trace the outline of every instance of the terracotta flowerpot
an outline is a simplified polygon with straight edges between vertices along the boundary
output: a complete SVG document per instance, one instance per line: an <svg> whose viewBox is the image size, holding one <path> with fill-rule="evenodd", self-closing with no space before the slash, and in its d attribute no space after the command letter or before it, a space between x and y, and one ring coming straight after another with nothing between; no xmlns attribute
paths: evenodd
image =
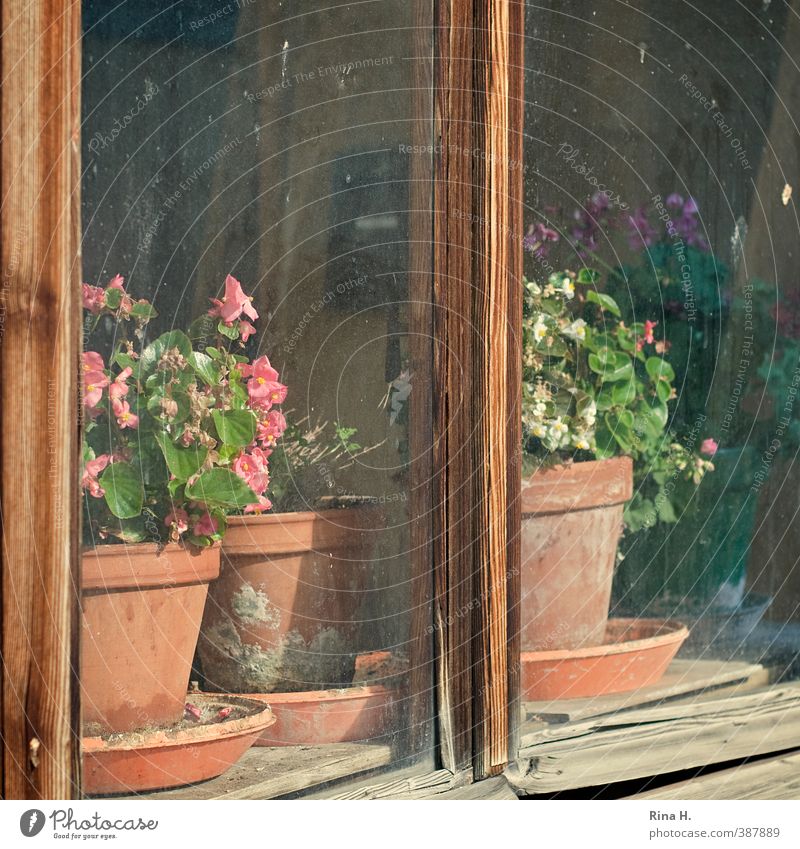
<svg viewBox="0 0 800 849"><path fill-rule="evenodd" d="M154 544L124 545L105 545L82 554L82 605L81 682L83 721L86 733L125 732L173 724L182 717L196 643L209 583L219 574L220 548L190 549L172 543L161 549Z"/></svg>
<svg viewBox="0 0 800 849"><path fill-rule="evenodd" d="M690 633L685 625L669 620L612 619L608 623L602 645L580 649L536 652L523 652L521 656L521 683L523 698L528 701L543 701L578 698L586 698L630 691L655 684L662 678L673 658Z"/></svg>
<svg viewBox="0 0 800 849"><path fill-rule="evenodd" d="M345 687L352 682L358 648L359 624L355 618L369 574L368 550L379 512L369 505L344 509L231 518L222 548L222 574L209 596L198 646L206 688L223 692L246 693L294 692Z"/></svg>
<svg viewBox="0 0 800 849"><path fill-rule="evenodd" d="M622 528L624 503L632 497L632 462L628 456L538 470L522 484L522 596L521 609L522 651L570 649L601 644L605 635L616 554Z"/></svg>
<svg viewBox="0 0 800 849"><path fill-rule="evenodd" d="M210 707L218 708L222 705L234 711L228 718L186 727L187 723L167 729L117 735L112 738L84 737L82 741L83 789L88 794L120 794L176 787L219 776L240 759L263 731L275 722L275 717L267 706L260 702L237 698L220 698L208 695L191 693L190 697L199 709Z"/></svg>

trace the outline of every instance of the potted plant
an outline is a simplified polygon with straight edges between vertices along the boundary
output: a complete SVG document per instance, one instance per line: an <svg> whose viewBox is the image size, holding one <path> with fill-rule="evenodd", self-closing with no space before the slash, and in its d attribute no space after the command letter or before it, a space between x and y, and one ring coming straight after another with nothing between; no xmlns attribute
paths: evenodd
<svg viewBox="0 0 800 849"><path fill-rule="evenodd" d="M761 429L745 401L756 367L752 341L729 339L737 314L753 316L752 306L730 296L729 269L710 248L695 199L674 192L633 210L616 206L601 191L568 215L551 210L570 249L605 272L597 285L623 307L621 317L630 323L638 312L657 316L660 353L669 355L679 392L670 412L671 440L693 455L686 467L712 459L717 471L697 485L690 475L675 475L674 463L665 469L659 459L634 465L634 499L625 511L627 529L614 582L614 608L632 615L678 615L691 618L710 608L734 610L744 599L747 561L755 520L756 500L749 491L763 451L754 435ZM540 261L561 237L555 229L539 225L529 235L529 246ZM738 367L743 359L752 361L753 368L744 367L745 384L739 374L730 374L731 395L709 394L708 375L715 374L715 385L728 386L725 376L729 362ZM626 241L631 257L618 265L606 262L604 244L612 244L624 256ZM708 419L717 419L709 430Z"/></svg>
<svg viewBox="0 0 800 849"><path fill-rule="evenodd" d="M633 465L652 467L656 463L669 474L699 478L713 465L668 437L667 430L674 373L654 335L655 322L623 323L616 300L597 289L598 273L583 267L578 273L567 271L550 274L545 284L525 280L523 331L523 399L524 473L522 485L522 648L528 652L602 645L607 624L613 575L626 505L633 495ZM529 248L536 254L547 234L532 227ZM666 489L662 496L668 501L672 494Z"/></svg>
<svg viewBox="0 0 800 849"><path fill-rule="evenodd" d="M255 330L247 319L257 316L237 281L228 277L225 300L216 302L215 345L197 345L187 333L175 329L146 342L147 324L157 316L152 304L129 296L119 275L105 287L83 286L87 342L96 336L99 343L82 355L84 428L83 433L84 550L82 560L83 635L81 685L84 723L88 733L119 732L170 725L183 717L190 671L208 586L219 572L219 548L231 509L259 509L266 503L267 457L273 436L265 436L271 420L262 404L253 404L252 374L265 374L263 361L250 364L239 347ZM282 397L285 390L270 371L270 399ZM256 377L259 396L266 390Z"/></svg>
<svg viewBox="0 0 800 849"><path fill-rule="evenodd" d="M359 647L359 626L355 615L369 581L369 550L380 523L380 512L371 500L353 496L342 490L333 492L338 472L366 450L354 441L356 430L325 422L313 424L306 420L289 424L281 418L279 429L282 438L272 459L271 510L231 517L222 550L222 576L212 589L202 625L198 652L207 688L228 692L258 694L339 689L352 684Z"/></svg>

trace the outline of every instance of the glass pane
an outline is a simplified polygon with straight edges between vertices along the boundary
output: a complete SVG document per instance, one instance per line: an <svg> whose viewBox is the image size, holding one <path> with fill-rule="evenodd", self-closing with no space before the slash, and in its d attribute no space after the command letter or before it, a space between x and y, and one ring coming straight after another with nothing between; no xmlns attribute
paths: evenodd
<svg viewBox="0 0 800 849"><path fill-rule="evenodd" d="M429 368L430 210L432 3L391 0L336 5L318 0L297 7L251 0L187 0L162 7L135 0L121 4L100 0L84 5L83 151L83 258L86 310L83 710L87 736L192 727L204 742L220 722L263 719L266 702L277 721L257 732L263 747L246 755L255 782L281 752L274 747L345 743L343 774L427 759L431 749L427 455L430 424L412 393L413 374ZM99 756L85 762L86 792L136 790L136 780ZM196 755L158 766L142 789L196 781L204 768L201 745Z"/></svg>
<svg viewBox="0 0 800 849"><path fill-rule="evenodd" d="M676 680L686 692L713 685L713 673L758 663L765 683L795 677L800 635L797 472L798 428L798 284L795 266L800 244L796 207L798 72L794 57L800 44L796 3L627 3L602 1L528 4L526 23L526 268L527 280L524 425L530 487L525 488L523 595L526 698L532 703L626 693L628 703L645 702L659 681ZM607 660L608 676L584 672L564 681L542 670L540 652L558 650L572 659L589 649ZM650 644L628 647L629 666L612 664L622 644L647 639ZM672 648L641 655L660 642ZM556 460L570 465L565 470L548 469Z"/></svg>

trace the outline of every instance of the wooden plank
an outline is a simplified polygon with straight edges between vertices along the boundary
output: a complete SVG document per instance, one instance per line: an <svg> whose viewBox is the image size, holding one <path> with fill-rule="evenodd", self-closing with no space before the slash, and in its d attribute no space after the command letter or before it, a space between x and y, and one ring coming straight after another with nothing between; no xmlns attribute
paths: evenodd
<svg viewBox="0 0 800 849"><path fill-rule="evenodd" d="M269 799L296 793L327 782L386 766L391 763L391 746L346 743L313 747L253 747L229 770L218 778L188 787L140 795L135 798L157 799L209 800L213 799L240 800Z"/></svg>
<svg viewBox="0 0 800 849"><path fill-rule="evenodd" d="M429 797L438 801L454 800L493 801L507 800L519 801L518 797L509 785L506 779L501 775L478 781L464 787L441 793L435 796Z"/></svg>
<svg viewBox="0 0 800 849"><path fill-rule="evenodd" d="M433 549L435 585L434 616L440 755L443 766L455 773L472 765L472 698L471 613L475 604L473 585L475 525L473 412L476 408L471 372L474 356L472 317L472 233L473 191L472 158L462 153L473 148L473 4L467 0L444 0L437 5L434 76L436 153L434 175L433 297L434 301L433 404Z"/></svg>
<svg viewBox="0 0 800 849"><path fill-rule="evenodd" d="M446 769L423 771L416 769L400 770L385 777L383 781L377 782L373 779L349 787L343 791L327 797L339 800L366 800L427 798L465 784L470 773L465 773L455 776ZM317 793L314 798L323 798L327 794Z"/></svg>
<svg viewBox="0 0 800 849"><path fill-rule="evenodd" d="M750 680L759 686L764 686L769 683L768 671L760 665L741 662L680 660L674 660L659 683L631 692L590 698L557 700L546 702L525 702L524 707L528 718L550 722L572 722L582 719L655 703L685 695Z"/></svg>
<svg viewBox="0 0 800 849"><path fill-rule="evenodd" d="M528 793L543 793L604 784L679 771L685 769L793 748L800 743L800 682L767 688L753 693L696 704L679 702L545 728L527 737L518 759L505 773L512 787Z"/></svg>
<svg viewBox="0 0 800 849"><path fill-rule="evenodd" d="M455 776L445 769L426 773L417 772L404 771L404 774L390 776L388 780L380 783L370 782L362 782L360 786L350 788L346 791L333 795L323 792L313 794L313 798L330 798L340 800L487 800L495 799L517 800L518 798L502 775L475 782L471 781L471 771Z"/></svg>
<svg viewBox="0 0 800 849"><path fill-rule="evenodd" d="M521 488L518 484L522 476L522 430L521 397L522 373L523 253L521 241L524 230L524 213L523 156L525 92L524 88L525 0L510 0L508 19L509 36L508 75L508 173L508 220L511 248L508 266L509 278L507 334L509 352L507 382L508 400L508 443L506 592L508 605L507 650L508 685L507 689L508 731L508 761L513 760L519 748L521 689L520 681L521 625Z"/></svg>
<svg viewBox="0 0 800 849"><path fill-rule="evenodd" d="M424 753L433 749L434 683L432 616L433 580L433 512L441 507L432 500L433 445L432 382L432 205L433 158L413 156L410 163L409 264L409 347L414 400L409 407L410 500L409 521L411 584L411 619L409 645L409 748L412 753ZM413 96L415 119L412 125L412 144L422 149L431 144L433 112L433 29L432 8L428 0L414 0L415 29L414 34L415 58L412 64Z"/></svg>
<svg viewBox="0 0 800 849"><path fill-rule="evenodd" d="M2 5L2 86L0 109L2 204L0 212L0 246L3 269L0 316L0 475L2 644L2 795L6 798L74 798L79 792L79 707L77 695L78 553L80 519L78 491L78 401L76 387L80 346L79 190L80 3L49 0L6 0Z"/></svg>
<svg viewBox="0 0 800 849"><path fill-rule="evenodd" d="M800 800L800 751L733 767L630 796L624 798L642 800L652 799L665 800L753 800L757 799L780 800Z"/></svg>
<svg viewBox="0 0 800 849"><path fill-rule="evenodd" d="M511 83L518 78L517 68L510 74L511 54L518 55L512 43L522 37L520 28L511 21L512 4L505 0L491 0L475 6L475 142L482 156L474 157L475 212L473 297L477 355L474 363L472 415L478 440L474 473L477 517L475 541L479 566L475 583L477 604L474 610L474 670L475 692L474 773L477 780L501 772L509 758L509 670L517 667L517 629L509 620L509 610L515 610L508 593L508 575L519 575L519 544L509 545L520 530L509 510L512 504L519 508L519 479L516 474L520 441L518 399L521 387L518 309L522 290L519 269L522 253L521 234L513 228L518 224L521 192L511 161L516 142L511 120L520 115L512 109Z"/></svg>

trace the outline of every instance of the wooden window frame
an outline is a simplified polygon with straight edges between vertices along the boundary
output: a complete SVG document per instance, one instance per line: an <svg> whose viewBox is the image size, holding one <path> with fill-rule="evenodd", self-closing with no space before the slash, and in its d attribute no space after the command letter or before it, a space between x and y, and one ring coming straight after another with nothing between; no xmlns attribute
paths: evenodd
<svg viewBox="0 0 800 849"><path fill-rule="evenodd" d="M518 627L519 567L519 338L521 319L521 171L508 165L521 160L523 3L515 0L435 0L434 110L437 151L433 181L433 368L430 380L434 511L425 567L434 577L435 703L439 758L445 769L470 781L501 772L516 749ZM78 395L78 366L81 347L80 168L81 4L78 0L4 0L2 5L0 139L2 291L0 351L2 468L0 472L2 685L0 689L0 733L3 743L0 783L3 798L74 798L80 796L80 744L78 654L79 610Z"/></svg>

